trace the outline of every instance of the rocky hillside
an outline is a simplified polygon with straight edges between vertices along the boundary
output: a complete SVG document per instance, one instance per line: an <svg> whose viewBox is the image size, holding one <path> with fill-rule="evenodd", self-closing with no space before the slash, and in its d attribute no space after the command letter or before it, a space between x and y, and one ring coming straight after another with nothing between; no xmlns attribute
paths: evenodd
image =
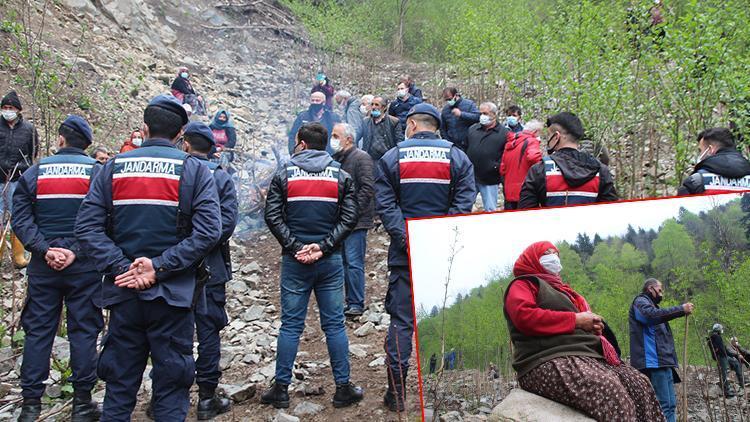
<svg viewBox="0 0 750 422"><path fill-rule="evenodd" d="M150 97L167 91L179 65L190 67L194 88L208 100L210 113L225 108L233 114L238 131L239 167L237 179L243 219L232 243L235 279L227 285L230 324L222 333L223 390L236 401L232 412L217 419L223 421L292 420L416 420L421 419L415 369L412 373L407 413L394 415L381 406L386 384L383 343L389 319L383 308L387 282L386 254L388 239L384 232L372 232L368 238L367 277L368 310L362 318L347 323L352 359L352 380L366 388L366 401L349 409L334 410L330 402L335 389L315 303L312 299L295 369L294 396L286 414L259 404L259 395L273 377L276 339L280 325L279 282L280 249L257 217L263 194L256 184L254 158L277 147L286 155L286 132L298 110L305 104L312 78L322 61L292 16L275 1L225 2L158 0L98 0L24 1L10 0L0 8L0 91L15 88L26 102L25 113L39 127L45 152L54 148L54 132L61 116L70 112L85 115L94 125L96 143L117 149L132 128L140 126L142 111ZM2 271L2 347L0 351L0 421L17 415L20 396L18 381L21 361L18 348L7 347L18 324L25 291L25 273L10 269L5 256ZM70 386L65 380L69 355L67 342L57 337L44 412L52 420L66 420L69 409ZM144 420L150 389L147 368L134 420ZM34 88L32 76L48 82L45 89ZM103 399L103 385L98 386L95 398ZM371 86L363 78L354 86Z"/></svg>

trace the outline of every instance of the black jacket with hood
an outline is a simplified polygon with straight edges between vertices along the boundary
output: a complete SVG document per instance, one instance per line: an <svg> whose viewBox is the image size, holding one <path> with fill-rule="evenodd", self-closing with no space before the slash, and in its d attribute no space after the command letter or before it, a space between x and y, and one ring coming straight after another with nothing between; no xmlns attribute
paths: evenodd
<svg viewBox="0 0 750 422"><path fill-rule="evenodd" d="M357 202L354 182L349 174L342 170L338 183L338 195L337 210L334 221L322 221L326 216L315 215L314 209L310 209L309 225L319 224L323 227L333 227L318 243L325 257L339 249L342 242L351 233L358 221L358 215ZM281 244L284 253L293 255L306 244L297 237L287 221L287 169L285 165L274 176L267 192L265 212L265 220L271 232ZM311 150L304 150L293 155L290 161L291 165L296 166L307 172L314 173L322 171L334 161L325 151Z"/></svg>
<svg viewBox="0 0 750 422"><path fill-rule="evenodd" d="M750 162L741 155L741 153L734 148L725 148L720 150L714 155L708 157L696 164L692 175L685 179L678 190L678 195L699 194L705 192L705 187L703 181L702 172L707 172L716 174L731 179L739 179L744 177L750 175Z"/></svg>
<svg viewBox="0 0 750 422"><path fill-rule="evenodd" d="M573 148L562 148L549 156L559 168L569 186L573 188L580 186L594 178L598 173L600 178L598 194L595 202L617 201L619 199L616 191L613 178L608 167L589 154ZM530 168L521 190L519 204L519 209L540 207L546 206L547 191L546 184L545 165L543 160Z"/></svg>

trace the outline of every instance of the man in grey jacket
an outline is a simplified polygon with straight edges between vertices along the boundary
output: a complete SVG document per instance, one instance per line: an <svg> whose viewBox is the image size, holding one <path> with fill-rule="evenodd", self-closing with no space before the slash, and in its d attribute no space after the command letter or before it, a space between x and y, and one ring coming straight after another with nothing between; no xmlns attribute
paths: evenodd
<svg viewBox="0 0 750 422"><path fill-rule="evenodd" d="M387 151L394 147L400 142L404 140L404 131L397 117L391 116L386 113L387 105L385 99L381 96L375 96L371 103L371 107L370 116L364 120L363 129L361 133L362 137L362 149L375 161L379 160Z"/></svg>
<svg viewBox="0 0 750 422"><path fill-rule="evenodd" d="M355 131L355 141L361 136L363 123L363 115L360 109L361 101L352 97L351 93L345 90L340 90L334 95L334 100L341 108L342 121L352 126Z"/></svg>
<svg viewBox="0 0 750 422"><path fill-rule="evenodd" d="M367 230L373 227L374 204L373 200L374 188L373 162L369 155L357 147L355 143L356 136L354 128L350 124L341 123L334 126L330 143L335 152L333 158L341 163L342 169L354 179L359 216L357 224L351 234L343 242L342 254L344 267L346 302L345 315L351 317L361 316L364 310L365 290L365 258Z"/></svg>

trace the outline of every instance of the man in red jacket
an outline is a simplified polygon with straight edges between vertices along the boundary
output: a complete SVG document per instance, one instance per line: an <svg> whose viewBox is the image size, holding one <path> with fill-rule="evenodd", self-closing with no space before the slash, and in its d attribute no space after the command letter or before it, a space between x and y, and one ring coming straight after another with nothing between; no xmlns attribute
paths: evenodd
<svg viewBox="0 0 750 422"><path fill-rule="evenodd" d="M530 167L542 160L542 154L540 148L540 138L544 123L538 120L533 120L527 123L524 130L516 133L509 130L500 169L500 174L503 179L504 202L506 210L517 209L520 196L520 191Z"/></svg>

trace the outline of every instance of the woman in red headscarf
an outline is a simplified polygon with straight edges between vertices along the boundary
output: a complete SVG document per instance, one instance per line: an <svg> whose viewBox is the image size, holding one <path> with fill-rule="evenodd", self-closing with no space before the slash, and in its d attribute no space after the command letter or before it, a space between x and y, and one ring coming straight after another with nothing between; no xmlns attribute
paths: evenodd
<svg viewBox="0 0 750 422"><path fill-rule="evenodd" d="M551 242L538 242L528 246L516 262L513 269L514 278L506 291L504 302L504 312L514 348L513 366L517 373L519 385L525 390L572 407L599 421L665 421L664 417L650 382L643 374L620 360L614 347L603 335L605 325L602 317L593 313L585 299L562 280L559 274L562 268L557 248Z"/></svg>

